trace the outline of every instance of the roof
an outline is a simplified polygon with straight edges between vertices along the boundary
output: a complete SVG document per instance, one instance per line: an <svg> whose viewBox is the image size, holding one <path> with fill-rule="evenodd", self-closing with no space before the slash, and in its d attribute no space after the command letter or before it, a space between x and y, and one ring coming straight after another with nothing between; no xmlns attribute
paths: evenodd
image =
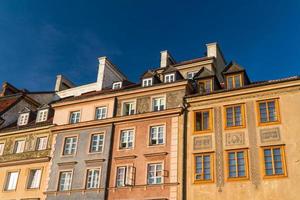
<svg viewBox="0 0 300 200"><path fill-rule="evenodd" d="M195 74L194 79L198 79L210 77L215 76L214 72L213 72L205 67L202 68Z"/></svg>
<svg viewBox="0 0 300 200"><path fill-rule="evenodd" d="M17 103L22 97L21 93L16 95L12 95L1 97L0 98L0 114L4 113L5 112Z"/></svg>
<svg viewBox="0 0 300 200"><path fill-rule="evenodd" d="M155 76L157 74L151 70L149 70L143 74L142 77L143 78L151 78Z"/></svg>
<svg viewBox="0 0 300 200"><path fill-rule="evenodd" d="M240 72L246 71L245 70L242 66L238 64L234 61L232 61L224 68L223 73L224 74L228 74Z"/></svg>
<svg viewBox="0 0 300 200"><path fill-rule="evenodd" d="M169 73L176 72L179 70L171 65L169 66L167 66L162 73L165 74Z"/></svg>

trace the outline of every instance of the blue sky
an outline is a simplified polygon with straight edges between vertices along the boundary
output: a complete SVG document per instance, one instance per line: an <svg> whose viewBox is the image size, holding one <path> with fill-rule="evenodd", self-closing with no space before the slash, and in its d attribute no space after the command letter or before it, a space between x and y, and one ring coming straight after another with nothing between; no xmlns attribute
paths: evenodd
<svg viewBox="0 0 300 200"><path fill-rule="evenodd" d="M90 0L0 0L0 81L7 81L21 88L26 88L30 90L53 90L56 74L63 74L77 84L85 84L96 80L98 63L97 57L106 56L115 64L133 81L138 81L141 74L146 70L159 65L160 50L169 50L177 61L181 61L203 56L206 43L217 41L220 45L227 61L234 60L246 68L252 81L280 78L300 74L300 0L279 1L254 0L216 1L182 1L154 0L150 1L136 0L112 0L108 1Z"/></svg>

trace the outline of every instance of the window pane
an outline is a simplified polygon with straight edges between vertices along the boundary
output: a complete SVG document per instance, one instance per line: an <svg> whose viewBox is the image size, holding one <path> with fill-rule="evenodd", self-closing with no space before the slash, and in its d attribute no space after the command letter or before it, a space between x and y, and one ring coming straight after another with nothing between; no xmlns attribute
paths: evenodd
<svg viewBox="0 0 300 200"><path fill-rule="evenodd" d="M226 107L226 119L227 127L232 127L234 125L233 120L233 108L232 107L228 107L227 109Z"/></svg>
<svg viewBox="0 0 300 200"><path fill-rule="evenodd" d="M264 102L260 103L259 102L260 116L260 122L267 122L268 121L267 116L267 110L266 103Z"/></svg>
<svg viewBox="0 0 300 200"><path fill-rule="evenodd" d="M235 77L234 75L235 87L236 88L237 88L241 87L240 80L240 75L236 75Z"/></svg>

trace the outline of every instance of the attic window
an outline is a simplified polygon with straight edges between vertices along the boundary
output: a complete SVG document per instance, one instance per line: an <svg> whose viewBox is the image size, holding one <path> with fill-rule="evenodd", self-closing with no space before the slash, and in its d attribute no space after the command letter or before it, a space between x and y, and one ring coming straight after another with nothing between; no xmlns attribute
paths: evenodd
<svg viewBox="0 0 300 200"><path fill-rule="evenodd" d="M233 75L228 75L226 79L227 83L227 89L229 89L238 88L242 86L242 79L241 74L237 74Z"/></svg>
<svg viewBox="0 0 300 200"><path fill-rule="evenodd" d="M43 122L47 120L48 116L48 109L42 109L44 110L39 110L37 115L36 122Z"/></svg>
<svg viewBox="0 0 300 200"><path fill-rule="evenodd" d="M26 125L28 122L29 117L29 113L22 113L21 115L20 113L18 120L18 124L19 126Z"/></svg>
<svg viewBox="0 0 300 200"><path fill-rule="evenodd" d="M145 78L147 79L143 79L143 84L142 82L143 87L152 86L153 82L153 79L151 78Z"/></svg>
<svg viewBox="0 0 300 200"><path fill-rule="evenodd" d="M166 76L165 74L164 81L166 83L170 83L175 81L175 74L167 74Z"/></svg>
<svg viewBox="0 0 300 200"><path fill-rule="evenodd" d="M187 79L193 79L193 78L197 72L198 71L193 71L191 72L187 72Z"/></svg>
<svg viewBox="0 0 300 200"><path fill-rule="evenodd" d="M122 86L122 82L117 82L113 83L112 89L120 89Z"/></svg>

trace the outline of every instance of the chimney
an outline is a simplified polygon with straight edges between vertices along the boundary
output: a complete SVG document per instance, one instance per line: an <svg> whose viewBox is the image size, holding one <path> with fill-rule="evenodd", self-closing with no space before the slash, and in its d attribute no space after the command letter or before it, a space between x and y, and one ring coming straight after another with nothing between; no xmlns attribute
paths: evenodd
<svg viewBox="0 0 300 200"><path fill-rule="evenodd" d="M171 64L175 64L176 63L174 59L172 57L167 50L163 50L165 51L161 51L160 54L161 54L160 65L161 68L166 67Z"/></svg>
<svg viewBox="0 0 300 200"><path fill-rule="evenodd" d="M56 79L55 90L56 92L68 89L76 86L69 80L62 75L57 75Z"/></svg>
<svg viewBox="0 0 300 200"><path fill-rule="evenodd" d="M213 43L206 44L207 48L207 57L213 57L217 58L218 57L219 49L218 44L215 42Z"/></svg>

